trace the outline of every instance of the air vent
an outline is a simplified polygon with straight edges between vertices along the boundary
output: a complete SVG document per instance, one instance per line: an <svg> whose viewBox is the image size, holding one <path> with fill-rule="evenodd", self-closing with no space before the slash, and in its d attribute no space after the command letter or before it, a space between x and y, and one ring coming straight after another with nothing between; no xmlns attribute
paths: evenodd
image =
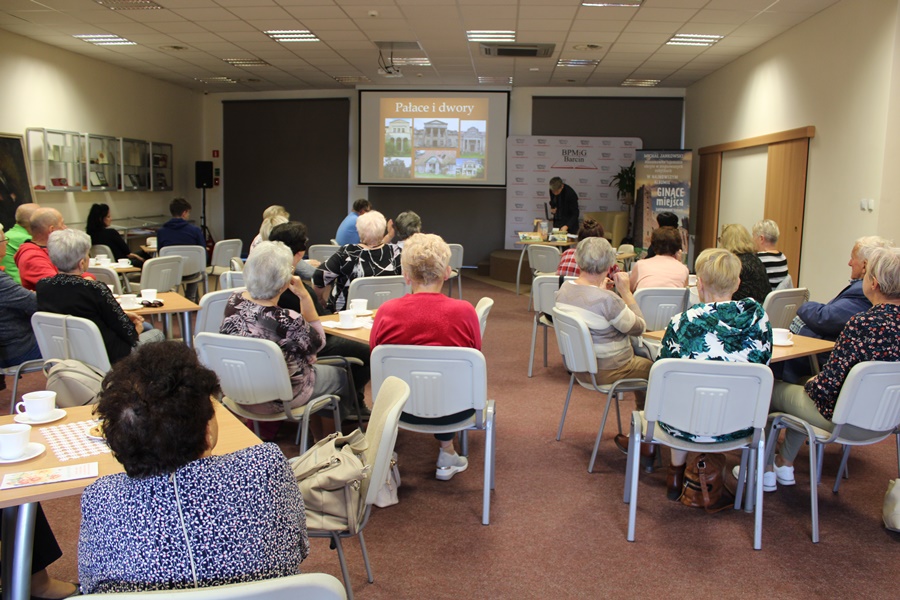
<svg viewBox="0 0 900 600"><path fill-rule="evenodd" d="M550 57L553 53L555 49L555 44L502 43L482 43L480 46L482 56L503 57Z"/></svg>

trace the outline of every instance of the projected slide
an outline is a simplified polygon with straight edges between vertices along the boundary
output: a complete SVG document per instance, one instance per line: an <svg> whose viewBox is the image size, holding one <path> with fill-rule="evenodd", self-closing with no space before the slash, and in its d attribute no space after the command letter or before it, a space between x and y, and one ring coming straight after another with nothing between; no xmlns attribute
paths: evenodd
<svg viewBox="0 0 900 600"><path fill-rule="evenodd" d="M505 184L506 93L434 93L428 94L391 91L380 92L376 102L365 100L371 92L364 92L361 108L361 140L360 177L362 183L454 185L501 185ZM378 159L373 165L371 150ZM377 119L377 128L371 125Z"/></svg>

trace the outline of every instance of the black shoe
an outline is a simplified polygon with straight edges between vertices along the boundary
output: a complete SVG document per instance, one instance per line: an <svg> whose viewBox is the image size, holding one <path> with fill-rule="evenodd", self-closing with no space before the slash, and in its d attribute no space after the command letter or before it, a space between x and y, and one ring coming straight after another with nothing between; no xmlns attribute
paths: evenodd
<svg viewBox="0 0 900 600"><path fill-rule="evenodd" d="M628 451L629 437L623 434L617 434L614 439L614 441L618 449L623 453L627 455Z"/></svg>

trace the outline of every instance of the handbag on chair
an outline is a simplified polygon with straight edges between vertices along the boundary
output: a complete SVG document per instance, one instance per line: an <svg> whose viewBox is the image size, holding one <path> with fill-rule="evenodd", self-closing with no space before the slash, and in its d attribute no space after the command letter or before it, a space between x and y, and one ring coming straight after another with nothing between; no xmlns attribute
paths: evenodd
<svg viewBox="0 0 900 600"><path fill-rule="evenodd" d="M81 361L69 358L67 318L63 319L63 330L64 344L66 355L66 359L49 359L45 361L42 371L47 379L46 389L56 393L56 407L65 408L96 403L105 374L101 371Z"/></svg>
<svg viewBox="0 0 900 600"><path fill-rule="evenodd" d="M883 520L886 528L892 531L896 531L900 532L900 479L895 479L889 482L888 489L884 497L883 510Z"/></svg>
<svg viewBox="0 0 900 600"><path fill-rule="evenodd" d="M725 490L724 484L726 460L724 454L714 453L702 453L690 456L685 469L683 490L680 500L685 506L703 508L710 512L716 512L727 507L717 507Z"/></svg>

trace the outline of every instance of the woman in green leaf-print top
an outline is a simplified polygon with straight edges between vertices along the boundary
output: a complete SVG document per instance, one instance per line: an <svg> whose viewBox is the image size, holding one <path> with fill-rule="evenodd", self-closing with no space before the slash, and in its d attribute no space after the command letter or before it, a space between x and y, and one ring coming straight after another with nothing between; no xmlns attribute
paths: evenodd
<svg viewBox="0 0 900 600"><path fill-rule="evenodd" d="M753 299L730 300L740 282L741 261L726 249L706 249L698 257L695 264L698 293L702 302L675 316L669 324L663 338L659 358L679 358L767 364L772 355L772 329L763 307ZM667 479L669 499L677 499L681 491L687 452L671 449L672 458ZM749 435L749 431L740 431L716 437L700 437L678 430L660 421L659 426L672 436L698 443L707 443L735 439Z"/></svg>

